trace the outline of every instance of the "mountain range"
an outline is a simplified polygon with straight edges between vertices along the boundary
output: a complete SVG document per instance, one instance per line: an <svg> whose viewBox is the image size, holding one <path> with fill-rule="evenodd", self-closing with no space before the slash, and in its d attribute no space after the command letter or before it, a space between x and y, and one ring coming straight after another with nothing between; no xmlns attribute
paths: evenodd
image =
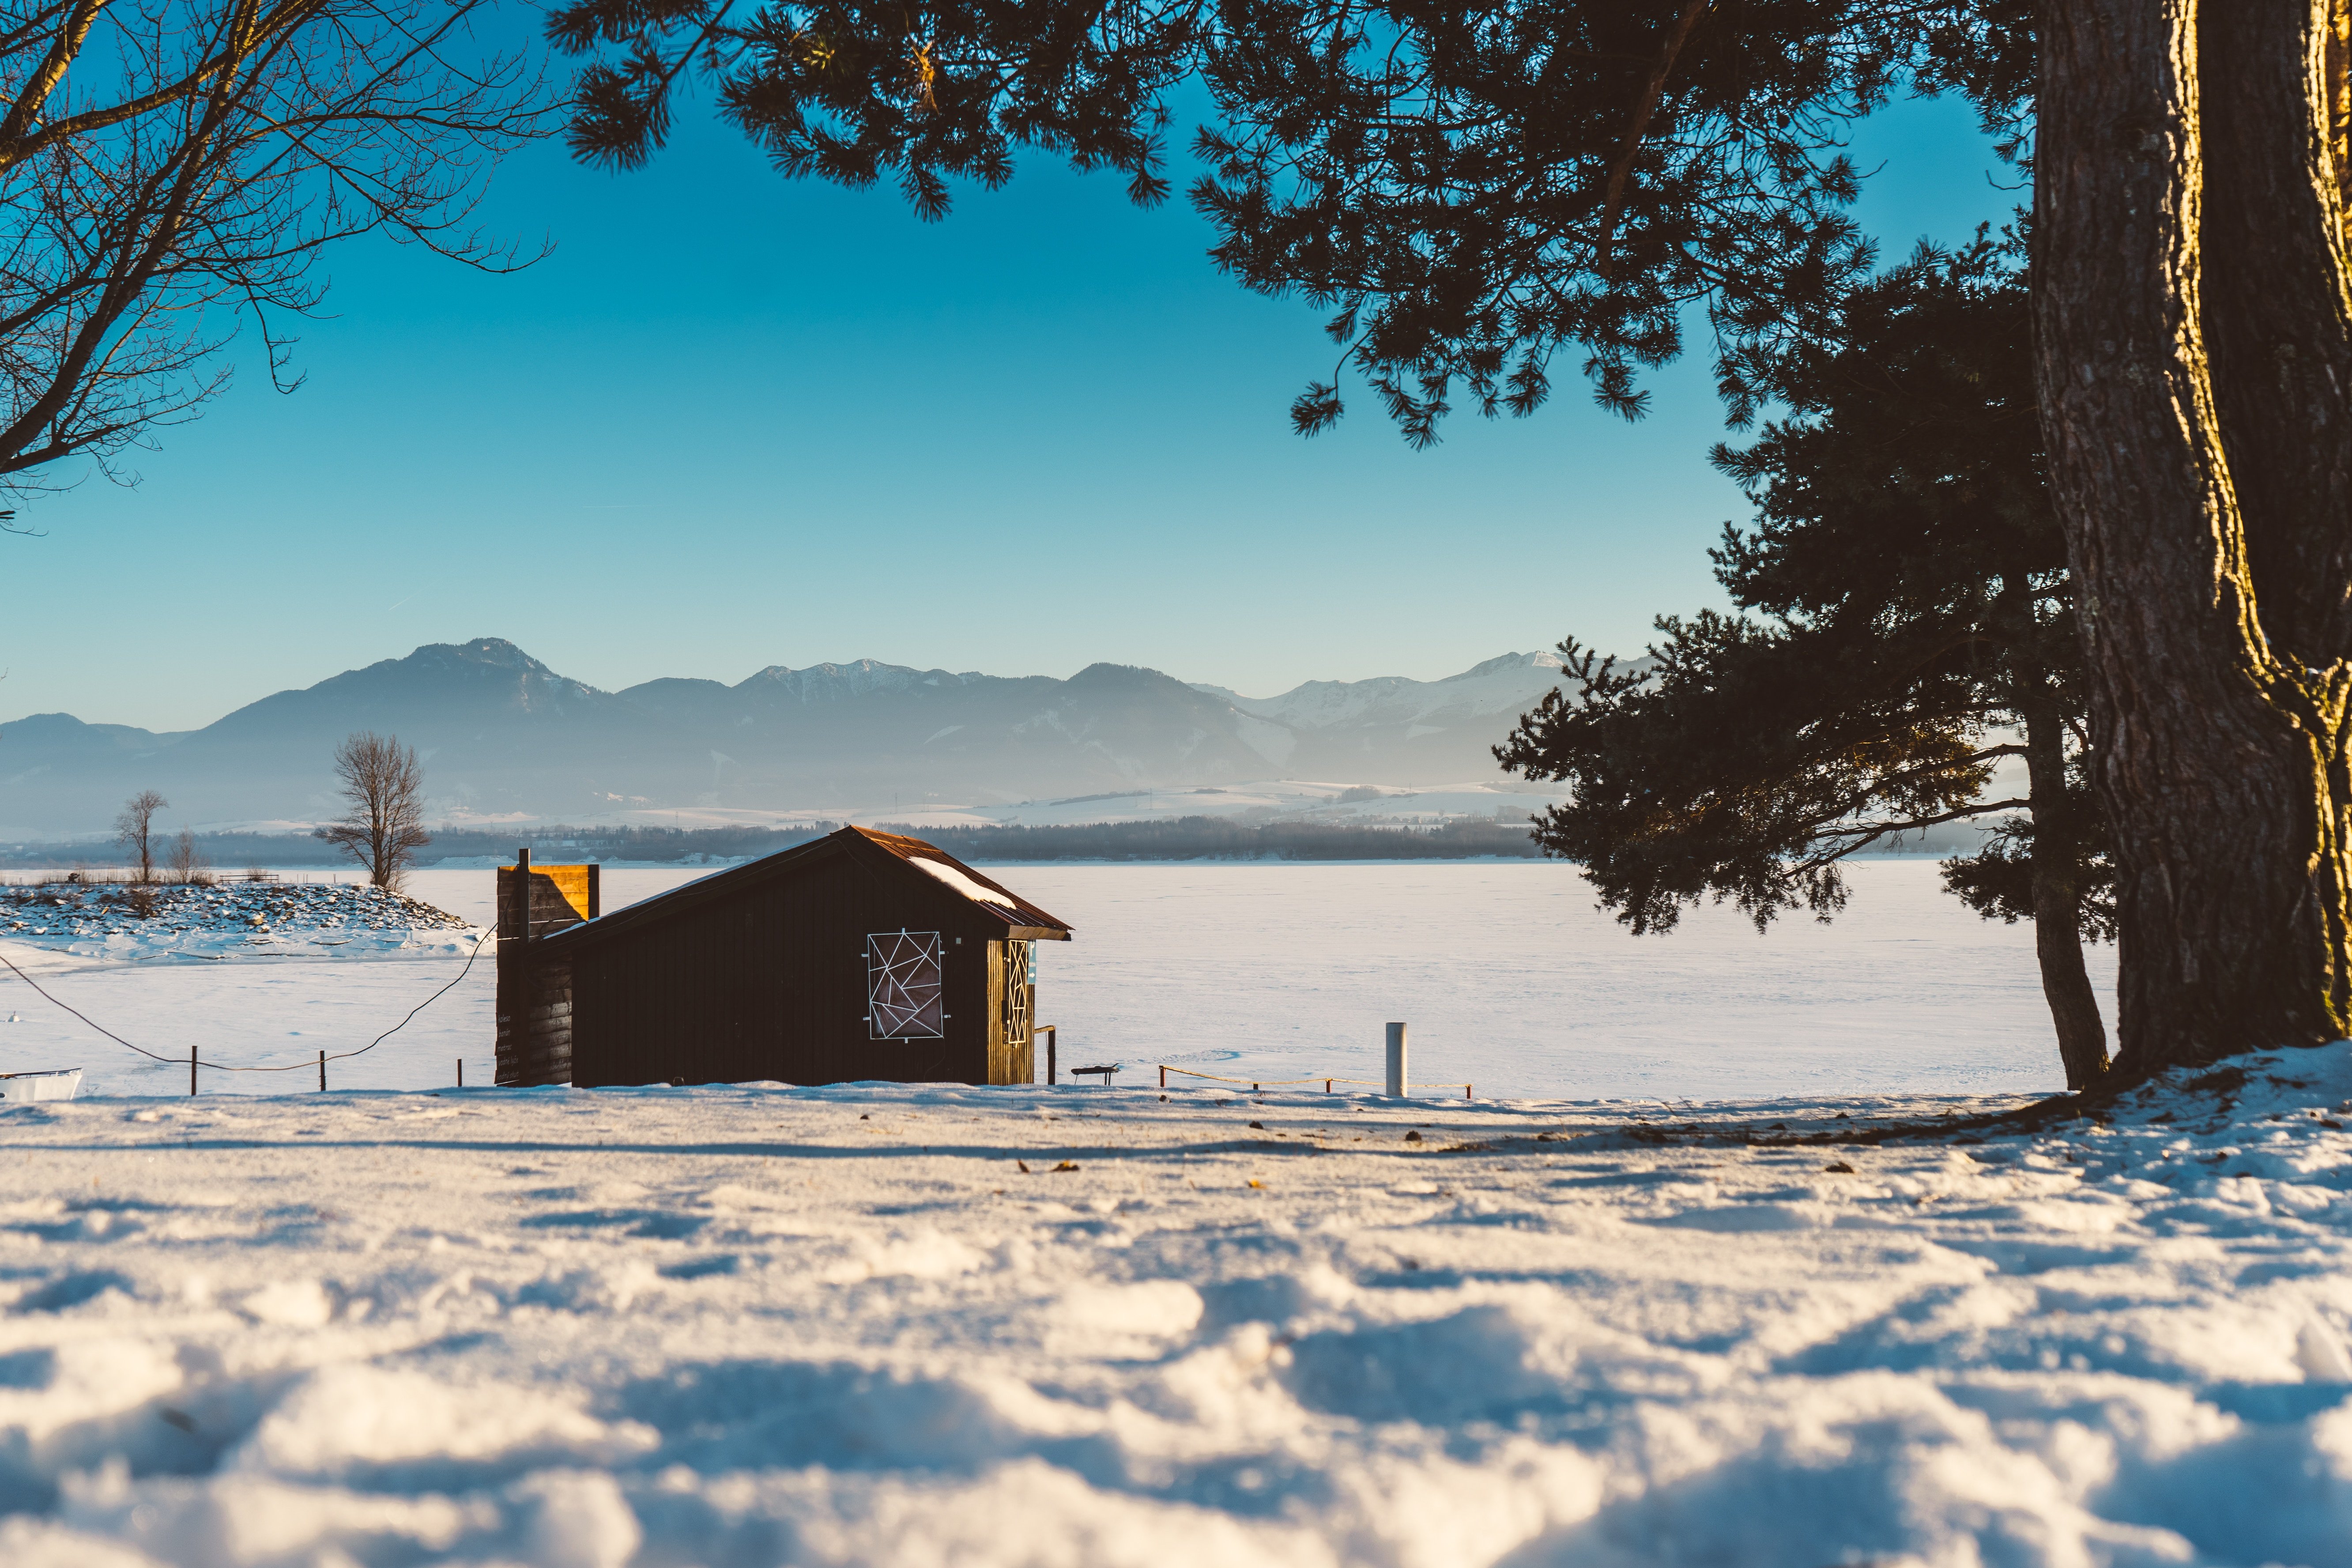
<svg viewBox="0 0 2352 1568"><path fill-rule="evenodd" d="M1065 679L916 669L872 661L764 669L738 683L666 678L610 693L562 676L505 640L435 645L249 704L197 731L159 733L51 712L0 724L0 839L58 838L101 829L130 793L154 787L173 802L172 821L204 826L321 821L340 813L330 761L337 742L355 730L394 733L419 752L436 821L519 816L588 823L685 807L756 812L999 803L1123 790L1186 788L1280 777L1395 786L1495 776L1490 749L1562 674L1550 653L1502 655L1444 680L1317 681L1264 700L1134 667L1097 663Z"/></svg>

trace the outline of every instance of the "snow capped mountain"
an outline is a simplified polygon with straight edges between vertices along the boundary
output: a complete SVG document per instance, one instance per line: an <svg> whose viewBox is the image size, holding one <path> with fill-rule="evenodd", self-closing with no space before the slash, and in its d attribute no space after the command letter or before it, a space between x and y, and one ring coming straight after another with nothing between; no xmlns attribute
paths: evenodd
<svg viewBox="0 0 2352 1568"><path fill-rule="evenodd" d="M1309 682L1275 697L1253 700L1215 686L1195 686L1261 725L1255 749L1295 776L1360 779L1381 783L1430 782L1442 777L1474 777L1495 770L1489 749L1561 679L1561 660L1552 652L1500 655L1455 676L1427 682L1399 677Z"/></svg>
<svg viewBox="0 0 2352 1568"><path fill-rule="evenodd" d="M795 671L784 666L770 666L744 680L736 689L771 689L803 702L844 700L879 693L897 693L916 685L951 689L967 681L988 679L978 675L956 675L941 670L922 671L861 658L847 665L825 663Z"/></svg>
<svg viewBox="0 0 2352 1568"><path fill-rule="evenodd" d="M1428 683L1397 676L1352 681L1311 681L1273 698L1249 699L1222 688L1195 683L1195 689L1223 698L1243 712L1297 729L1321 729L1360 722L1426 723L1438 716L1457 721L1505 712L1514 718L1559 679L1562 661L1553 653L1507 654L1485 661L1460 674Z"/></svg>
<svg viewBox="0 0 2352 1568"><path fill-rule="evenodd" d="M919 669L867 659L795 669L774 665L737 682L664 678L610 693L564 677L502 638L434 646L256 701L196 731L164 735L50 713L0 725L0 837L20 839L93 832L129 793L153 786L173 800L172 820L204 825L325 819L339 810L329 763L336 743L357 729L394 733L419 751L436 811L470 818L508 815L583 821L658 809L911 811L942 804L992 804L1118 790L1196 788L1278 776L1395 785L1476 778L1496 772L1489 750L1559 676L1550 654L1506 655L1444 680L1316 681L1274 698L1252 699L1136 667L1097 663L1065 679Z"/></svg>

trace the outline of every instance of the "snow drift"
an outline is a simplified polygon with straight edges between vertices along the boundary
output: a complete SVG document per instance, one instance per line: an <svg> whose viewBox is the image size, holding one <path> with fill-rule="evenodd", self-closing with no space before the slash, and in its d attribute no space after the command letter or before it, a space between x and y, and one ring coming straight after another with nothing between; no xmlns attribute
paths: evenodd
<svg viewBox="0 0 2352 1568"><path fill-rule="evenodd" d="M0 1220L0 1557L14 1564L705 1563L1654 1565L2325 1564L2352 1557L2352 1045L2274 1056L2111 1114L1871 1142L1894 1117L1961 1122L2013 1102L1927 1099L1709 1105L1394 1103L1099 1089L780 1089L367 1094L79 1102L0 1111L13 1178Z"/></svg>

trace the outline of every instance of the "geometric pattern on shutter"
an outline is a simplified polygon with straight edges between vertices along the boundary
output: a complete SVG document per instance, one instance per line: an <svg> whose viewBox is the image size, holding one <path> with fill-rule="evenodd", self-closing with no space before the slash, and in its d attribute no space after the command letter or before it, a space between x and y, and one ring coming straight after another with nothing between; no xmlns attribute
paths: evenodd
<svg viewBox="0 0 2352 1568"><path fill-rule="evenodd" d="M1029 1010L1033 975L1032 942L1008 938L1003 943L1003 1037L1007 1045L1017 1046L1030 1042L1032 1024Z"/></svg>
<svg viewBox="0 0 2352 1568"><path fill-rule="evenodd" d="M869 1037L877 1039L943 1038L943 977L941 940L940 932L869 933L866 941Z"/></svg>

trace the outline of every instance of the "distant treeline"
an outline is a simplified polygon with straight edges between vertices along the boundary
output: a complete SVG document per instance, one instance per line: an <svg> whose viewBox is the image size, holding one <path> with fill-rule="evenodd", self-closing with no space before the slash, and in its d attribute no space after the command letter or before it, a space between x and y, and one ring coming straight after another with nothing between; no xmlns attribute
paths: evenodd
<svg viewBox="0 0 2352 1568"><path fill-rule="evenodd" d="M196 835L197 852L215 870L237 871L248 867L298 867L328 864L334 853L330 846L309 837L288 834L215 834ZM56 869L116 868L124 864L123 849L110 840L51 842L31 842L0 846L0 868L11 869Z"/></svg>
<svg viewBox="0 0 2352 1568"><path fill-rule="evenodd" d="M1482 857L1533 858L1538 852L1524 825L1485 818L1460 819L1432 829L1288 822L1257 826L1198 816L1171 820L1057 826L934 827L881 824L882 830L914 834L965 859L1010 861L1252 859L1328 860L1454 859ZM432 843L418 853L418 865L489 858L509 861L523 845L541 862L590 860L686 863L757 858L824 836L838 825L823 822L789 828L551 826L532 829L434 829ZM217 833L197 836L197 850L215 868L230 872L248 867L326 867L344 863L324 841L299 834ZM15 869L112 865L120 854L110 843L18 845L0 853L0 864Z"/></svg>
<svg viewBox="0 0 2352 1568"><path fill-rule="evenodd" d="M1255 826L1197 815L1168 821L1123 822L1065 826L1012 826L906 828L962 859L982 861L1252 859L1324 860L1457 859L1485 857L1535 858L1539 852L1525 825L1486 818L1459 818L1432 829L1284 822Z"/></svg>
<svg viewBox="0 0 2352 1568"><path fill-rule="evenodd" d="M706 860L761 857L833 832L840 825L827 822L782 828L747 826L689 828L635 826L551 826L534 829L435 829L433 845L418 853L420 865L438 859L495 856L510 861L518 847L530 846L535 861L595 860L682 861L697 857Z"/></svg>
<svg viewBox="0 0 2352 1568"><path fill-rule="evenodd" d="M1225 859L1336 860L1458 859L1485 857L1536 858L1539 853L1523 821L1464 817L1433 828L1306 823L1246 824L1196 815L1171 820L1048 826L943 827L883 824L882 830L913 834L966 860L1021 862L1086 859L1120 861ZM829 822L779 827L553 826L519 829L435 828L432 844L418 854L419 865L492 857L509 861L519 847L529 845L536 861L557 862L583 860L696 863L757 858L821 837L839 826ZM216 869L349 866L319 838L299 834L219 833L198 836L198 852ZM110 843L0 846L0 868L27 869L115 865L121 855ZM1972 826L1958 825L1889 843L1888 851L1916 855L1974 851L1979 834Z"/></svg>
<svg viewBox="0 0 2352 1568"><path fill-rule="evenodd" d="M834 830L835 824L824 823L783 829L751 827L680 828L563 826L495 829L434 827L431 844L418 853L418 865L427 868L442 860L493 857L510 861L519 847L529 846L535 860L634 860L657 862L726 859L762 856ZM215 869L232 871L249 867L322 868L352 864L331 846L310 835L294 833L215 833L197 835L196 849ZM121 854L110 842L58 844L26 844L0 848L0 867L26 868L113 865Z"/></svg>
<svg viewBox="0 0 2352 1568"><path fill-rule="evenodd" d="M1339 823L1236 823L1212 816L1184 816L1166 823L1091 823L1075 827L911 827L904 823L881 823L884 832L910 832L963 860L1468 860L1488 855L1529 861L1540 853L1523 823L1470 815L1438 827L1359 827ZM419 865L479 858L514 859L517 847L530 843L533 860L649 860L665 865L756 858L829 834L841 823L809 823L793 827L435 827L431 845L415 858ZM204 832L194 844L213 868L235 873L249 865L352 865L318 839L293 832ZM120 851L111 844L17 844L0 847L0 868L30 870L118 864ZM1893 853L1966 853L1977 847L1978 829L1963 824L1885 844Z"/></svg>

